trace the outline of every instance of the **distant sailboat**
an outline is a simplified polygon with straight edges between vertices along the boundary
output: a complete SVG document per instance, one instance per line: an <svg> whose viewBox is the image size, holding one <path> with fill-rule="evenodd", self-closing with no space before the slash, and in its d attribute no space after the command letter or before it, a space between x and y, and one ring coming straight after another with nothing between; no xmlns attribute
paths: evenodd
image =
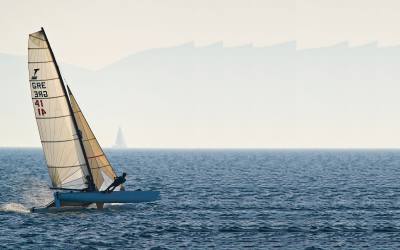
<svg viewBox="0 0 400 250"><path fill-rule="evenodd" d="M125 141L121 127L119 127L115 143L113 147L115 149L123 149L127 148L126 141Z"/></svg>
<svg viewBox="0 0 400 250"><path fill-rule="evenodd" d="M52 189L57 190L54 194L54 201L48 204L44 209L67 207L85 207L91 204L96 204L98 208L102 208L104 203L132 203L153 201L159 199L159 191L121 191L119 186L114 192L108 193L101 192L109 186L117 175L95 137L76 100L69 88L67 92L58 66L44 30L43 29L29 35L28 52L28 61L32 99L37 124L47 166L52 184ZM39 211L36 207L31 211Z"/></svg>

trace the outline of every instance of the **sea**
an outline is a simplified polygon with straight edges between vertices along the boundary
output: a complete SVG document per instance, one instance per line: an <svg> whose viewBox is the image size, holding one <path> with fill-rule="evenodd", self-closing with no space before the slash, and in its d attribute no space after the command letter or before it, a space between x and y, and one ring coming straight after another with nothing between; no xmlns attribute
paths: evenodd
<svg viewBox="0 0 400 250"><path fill-rule="evenodd" d="M52 193L49 189L50 182L41 149L20 149L2 148L0 152L0 249L276 249L400 249L400 150L193 150L106 150L107 155L118 173L127 172L126 190L160 190L162 199L153 203L127 204L111 204L100 210L89 208L76 211L49 213L31 213L29 209L34 206L40 206L52 200Z"/></svg>

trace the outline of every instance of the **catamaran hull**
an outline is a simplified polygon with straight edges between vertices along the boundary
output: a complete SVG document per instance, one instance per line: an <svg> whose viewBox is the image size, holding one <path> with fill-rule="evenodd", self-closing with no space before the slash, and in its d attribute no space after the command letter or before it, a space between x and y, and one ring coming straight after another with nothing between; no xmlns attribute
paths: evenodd
<svg viewBox="0 0 400 250"><path fill-rule="evenodd" d="M108 203L131 203L152 202L160 199L160 192L156 191L115 191L110 193L96 192L54 192L54 202L52 206L35 208L30 209L33 212L70 211L81 209L87 207L91 204L96 203L99 208L99 204Z"/></svg>
<svg viewBox="0 0 400 250"><path fill-rule="evenodd" d="M70 192L66 193L62 192L58 192L54 193L56 205L57 208L57 199L61 203L60 207L63 202L71 202L94 203L129 203L150 202L155 201L160 199L160 192L156 191L115 191L110 193L96 192Z"/></svg>

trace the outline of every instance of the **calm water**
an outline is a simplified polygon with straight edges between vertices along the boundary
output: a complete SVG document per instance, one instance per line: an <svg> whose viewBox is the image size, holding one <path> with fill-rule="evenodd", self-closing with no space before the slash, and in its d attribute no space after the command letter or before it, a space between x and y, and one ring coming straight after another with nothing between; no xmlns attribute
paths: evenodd
<svg viewBox="0 0 400 250"><path fill-rule="evenodd" d="M233 249L247 248L262 249L281 247L288 249L315 249L344 248L351 249L365 247L376 249L400 249L400 151L198 151L137 150L108 152L111 161L119 173L123 171L128 173L127 189L161 190L162 200L152 204L124 205L112 205L101 211L90 209L81 211L58 213L29 213L27 208L43 204L51 200L51 194L47 187L49 180L40 149L0 149L0 248L57 248L68 249L81 248L92 249L125 248L172 249L179 248L202 249L206 248Z"/></svg>

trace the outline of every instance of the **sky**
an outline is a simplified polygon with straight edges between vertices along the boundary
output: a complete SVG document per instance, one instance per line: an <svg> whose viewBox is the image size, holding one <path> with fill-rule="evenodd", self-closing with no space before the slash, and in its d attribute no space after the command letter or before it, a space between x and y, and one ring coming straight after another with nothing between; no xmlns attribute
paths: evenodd
<svg viewBox="0 0 400 250"><path fill-rule="evenodd" d="M126 0L104 1L82 1L76 0L64 1L38 0L34 1L0 0L0 29L2 33L2 40L0 44L0 53L18 55L27 55L27 35L44 27L60 62L92 70L99 70L129 55L150 49L171 47L191 42L198 46L204 46L222 41L224 47L232 47L249 44L259 47L264 47L296 40L298 50L302 50L330 46L345 41L351 46L358 46L376 41L377 47L388 47L400 44L400 30L397 26L400 22L400 2L392 0L276 0L217 0L213 1L201 0L130 1ZM325 133L323 128L307 127L315 132L315 145L304 139L305 143L293 143L293 139L277 135L265 144L259 141L253 147L271 147L284 145L298 147L342 147L369 147L391 147L396 144L377 138L375 143L366 143L364 134L372 133L368 128L361 129L365 133L354 135L354 127L348 128L342 120L336 124L330 124L331 130L347 139L346 144L341 144L336 135L321 141L320 134ZM179 144L165 141L154 146L186 147L185 143ZM215 147L229 147L232 143L228 139L218 142ZM242 143L236 141L234 147L252 147L251 142ZM250 133L250 129L242 131L230 128L224 130L243 134ZM21 138L17 145L32 146L32 142L26 142ZM99 137L113 138L114 135L99 135ZM198 142L205 147L213 147L213 145ZM106 147L112 144L111 139L107 139ZM196 140L189 146L196 147ZM338 107L333 113L341 113ZM214 130L211 124L206 130ZM230 138L231 134L227 132L225 138ZM344 119L339 114L337 119ZM317 122L320 117L313 117ZM362 122L369 122L367 117Z"/></svg>
<svg viewBox="0 0 400 250"><path fill-rule="evenodd" d="M0 47L0 53L26 54L26 34L44 27L49 35L49 39L56 41L55 49L64 48L57 53L65 62L91 69L98 69L129 54L152 48L166 47L193 41L196 45L204 45L220 41L226 46L232 46L244 44L253 44L257 46L266 46L283 42L297 40L299 48L321 47L348 40L351 45L357 45L377 41L382 47L400 43L400 31L398 30L400 2L393 0L275 0L176 0L154 1L141 0L89 1L72 0L66 1L38 0L34 1L8 0L1 0L0 28L3 38Z"/></svg>

